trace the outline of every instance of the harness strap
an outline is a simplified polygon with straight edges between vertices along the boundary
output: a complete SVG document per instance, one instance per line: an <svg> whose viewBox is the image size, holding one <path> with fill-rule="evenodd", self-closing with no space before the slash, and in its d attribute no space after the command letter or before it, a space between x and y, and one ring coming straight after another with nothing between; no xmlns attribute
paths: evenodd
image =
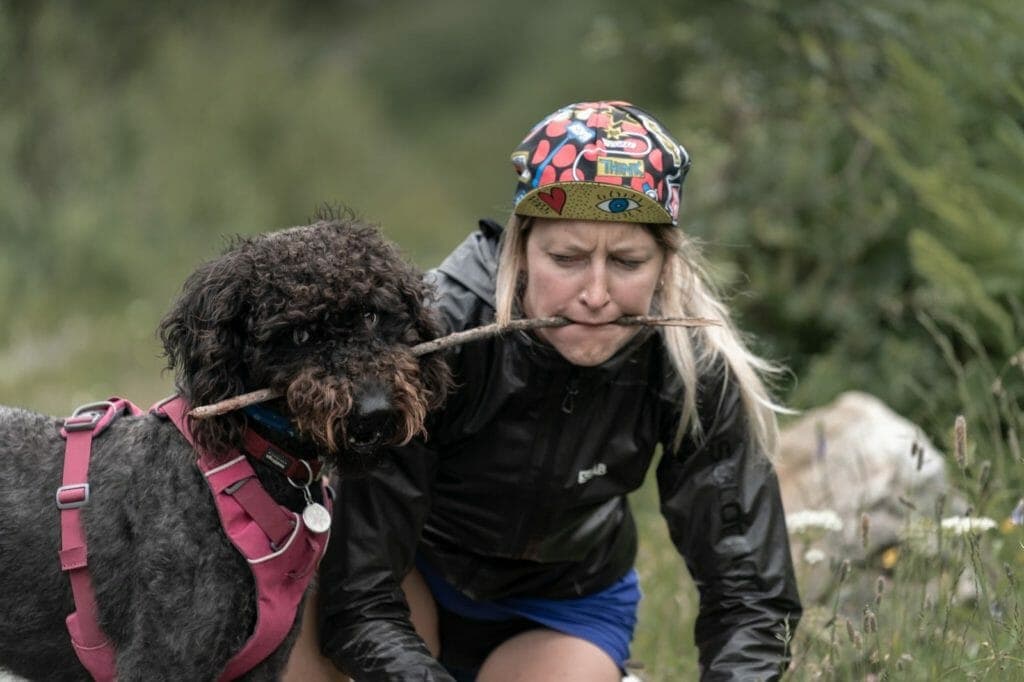
<svg viewBox="0 0 1024 682"><path fill-rule="evenodd" d="M296 516L284 509L270 496L259 482L248 462L241 455L223 465L203 449L197 446L187 424L189 419L184 401L179 397L160 404L156 409L161 414L169 418L199 455L199 467L203 472L215 496L220 493L231 495L265 533L272 547L280 547L292 533L297 522ZM245 435L246 451L256 450L261 452L276 451L269 442L250 430Z"/></svg>
<svg viewBox="0 0 1024 682"><path fill-rule="evenodd" d="M255 629L243 646L229 661L218 677L222 681L234 679L246 673L276 650L283 642L295 621L297 610L328 542L329 533L314 534L299 520L299 516L277 504L260 483L246 457L236 451L232 460L216 459L203 449L195 446L188 425L188 405L178 396L155 407L154 411L170 419L199 454L198 465L211 489L223 527L230 541L248 562L256 586L257 614ZM245 440L246 451L258 446L264 453L273 447L257 435L249 433ZM325 504L331 505L325 488Z"/></svg>
<svg viewBox="0 0 1024 682"><path fill-rule="evenodd" d="M278 505L262 486L245 456L236 452L237 457L223 464L195 445L187 425L187 406L179 396L155 405L151 412L170 418L199 455L198 465L212 492L224 529L232 543L248 562L256 585L257 619L255 630L217 678L229 681L245 674L279 647L294 624L297 610L326 546L330 533L314 534L300 521L298 515ZM76 610L65 620L75 652L92 677L100 682L113 682L116 678L116 653L110 640L100 627L94 587L88 568L87 543L80 509L89 502L88 468L93 441L121 414L141 415L139 408L122 398L81 406L65 422L60 434L67 440L62 484L56 493L56 502L61 514L61 568L69 574ZM279 453L258 436L246 438L246 447L258 447L264 453ZM324 485L324 502L330 508L330 498ZM314 474L304 467L307 478L312 479Z"/></svg>
<svg viewBox="0 0 1024 682"><path fill-rule="evenodd" d="M207 460L201 457L198 465L205 477L217 503L219 494L230 496L241 508L263 533L271 549L282 545L293 532L297 522L294 514L281 507L266 491L260 483L248 461L240 455L227 463L214 466ZM224 527L230 532L230 528Z"/></svg>
<svg viewBox="0 0 1024 682"><path fill-rule="evenodd" d="M66 444L62 483L55 496L61 519L61 547L59 554L62 570L68 573L76 610L66 618L66 623L76 655L93 677L98 681L114 680L116 676L116 656L112 643L100 627L94 588L88 568L87 541L81 519L81 508L89 502L90 494L88 471L93 439L99 436L113 421L127 410L134 415L142 414L140 410L130 402L116 397L107 401L81 406L65 421L60 433L66 440Z"/></svg>
<svg viewBox="0 0 1024 682"><path fill-rule="evenodd" d="M269 539L272 548L276 549L282 547L294 530L297 521L293 515L285 515L282 508L271 499L264 488L255 477L249 477L243 481L239 487L233 491L228 492L262 529Z"/></svg>
<svg viewBox="0 0 1024 682"><path fill-rule="evenodd" d="M276 448L252 429L248 429L243 438L243 444L246 452L255 458L275 468L285 476L297 482L301 481L311 484L320 478L322 462L318 460L311 462L296 458Z"/></svg>

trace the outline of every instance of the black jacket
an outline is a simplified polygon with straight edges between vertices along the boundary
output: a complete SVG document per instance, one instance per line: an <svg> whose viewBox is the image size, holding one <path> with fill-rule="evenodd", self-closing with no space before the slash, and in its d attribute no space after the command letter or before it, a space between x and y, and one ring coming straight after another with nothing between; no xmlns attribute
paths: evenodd
<svg viewBox="0 0 1024 682"><path fill-rule="evenodd" d="M579 596L605 588L633 567L638 536L625 494L641 486L658 443L665 449L657 470L661 507L674 541L701 592L696 638L705 679L773 679L785 654L777 635L796 626L800 611L776 477L765 456L751 447L737 389L717 375L703 377L697 403L707 437L699 444L687 439L677 452L672 446L683 394L656 331L646 330L600 367L579 368L525 332L459 346L450 356L457 386L444 408L428 420L429 438L389 451L387 465L369 477L343 481L338 487L331 542L321 569L321 636L324 653L359 681L450 679L413 632L399 584L418 552L452 584L471 597L484 600L514 594L560 598ZM438 286L440 310L451 332L493 322L498 226L482 222L481 231L473 234L430 275Z"/></svg>

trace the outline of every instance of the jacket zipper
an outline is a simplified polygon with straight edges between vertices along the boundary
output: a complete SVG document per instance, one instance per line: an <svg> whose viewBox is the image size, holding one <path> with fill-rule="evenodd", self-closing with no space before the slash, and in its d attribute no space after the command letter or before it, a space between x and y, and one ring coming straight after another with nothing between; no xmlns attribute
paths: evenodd
<svg viewBox="0 0 1024 682"><path fill-rule="evenodd" d="M543 428L538 431L534 444L534 454L531 465L531 479L537 482L550 481L558 459L557 442L560 430L554 426L556 420L542 417L545 423ZM530 511L521 515L513 536L523 556L530 559L535 553L536 540L530 530L536 530L538 519L545 517L544 500L550 493L543 483L533 486L533 499L528 508ZM550 389L546 400L550 410L560 408L564 413L571 414L575 405L575 396L579 393L577 372L576 368L570 368L564 386L562 394Z"/></svg>
<svg viewBox="0 0 1024 682"><path fill-rule="evenodd" d="M579 382L574 371L570 378L567 382L561 406L562 412L566 414L572 414L575 404L575 398L579 393Z"/></svg>

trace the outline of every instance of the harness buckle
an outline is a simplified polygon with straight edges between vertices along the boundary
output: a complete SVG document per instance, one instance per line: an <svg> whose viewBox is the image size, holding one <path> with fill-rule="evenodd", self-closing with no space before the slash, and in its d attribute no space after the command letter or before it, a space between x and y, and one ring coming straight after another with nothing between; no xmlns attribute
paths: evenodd
<svg viewBox="0 0 1024 682"><path fill-rule="evenodd" d="M125 409L125 404L121 402L116 403L108 400L84 404L76 408L71 415L64 420L64 432L93 431L102 419L112 412L116 415L120 415Z"/></svg>
<svg viewBox="0 0 1024 682"><path fill-rule="evenodd" d="M58 488L55 496L57 509L73 509L82 507L89 501L90 493L90 485L87 483L64 485Z"/></svg>
<svg viewBox="0 0 1024 682"><path fill-rule="evenodd" d="M94 429L100 420L105 414L105 412L90 412L81 415L77 409L72 416L65 418L63 426L66 432L90 431Z"/></svg>
<svg viewBox="0 0 1024 682"><path fill-rule="evenodd" d="M103 400L85 404L78 407L74 410L71 416L74 417L79 415L85 412L98 413L102 416L108 410L115 407L115 403L108 400Z"/></svg>

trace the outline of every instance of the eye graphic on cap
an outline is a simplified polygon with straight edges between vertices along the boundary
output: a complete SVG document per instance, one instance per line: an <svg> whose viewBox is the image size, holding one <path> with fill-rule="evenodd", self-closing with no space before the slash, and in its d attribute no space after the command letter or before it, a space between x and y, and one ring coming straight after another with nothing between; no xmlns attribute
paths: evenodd
<svg viewBox="0 0 1024 682"><path fill-rule="evenodd" d="M608 213L617 214L625 212L639 207L639 203L635 200L624 197L615 197L596 204L597 208Z"/></svg>

